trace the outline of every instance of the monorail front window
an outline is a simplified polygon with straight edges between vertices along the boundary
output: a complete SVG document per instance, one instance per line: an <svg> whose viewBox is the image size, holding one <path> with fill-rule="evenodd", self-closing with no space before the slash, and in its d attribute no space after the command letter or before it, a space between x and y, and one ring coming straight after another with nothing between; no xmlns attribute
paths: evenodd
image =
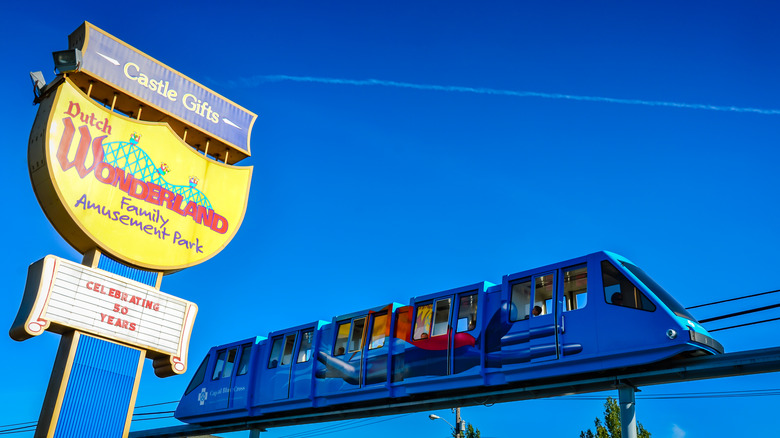
<svg viewBox="0 0 780 438"><path fill-rule="evenodd" d="M602 276L605 298L607 303L620 306L649 311L654 311L656 307L645 295L614 266L609 262L605 260L601 262Z"/></svg>
<svg viewBox="0 0 780 438"><path fill-rule="evenodd" d="M195 373L190 383L185 391L185 395L187 395L202 384L204 380L210 356L207 355Z"/></svg>
<svg viewBox="0 0 780 438"><path fill-rule="evenodd" d="M663 303L667 305L672 312L679 316L693 320L695 319L682 305L640 268L626 262L621 263L653 292Z"/></svg>

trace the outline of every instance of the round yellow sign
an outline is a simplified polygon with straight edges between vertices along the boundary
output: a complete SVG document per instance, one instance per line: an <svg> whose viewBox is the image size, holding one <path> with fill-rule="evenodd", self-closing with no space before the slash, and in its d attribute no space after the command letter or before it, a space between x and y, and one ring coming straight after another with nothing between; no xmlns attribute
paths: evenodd
<svg viewBox="0 0 780 438"><path fill-rule="evenodd" d="M130 265L152 270L170 272L198 264L212 257L227 245L241 225L247 204L252 168L226 165L197 152L181 140L167 124L137 121L111 111L92 100L67 79L41 103L31 135L29 147L29 162L32 183L40 204L52 224L69 243L82 253L97 248Z"/></svg>

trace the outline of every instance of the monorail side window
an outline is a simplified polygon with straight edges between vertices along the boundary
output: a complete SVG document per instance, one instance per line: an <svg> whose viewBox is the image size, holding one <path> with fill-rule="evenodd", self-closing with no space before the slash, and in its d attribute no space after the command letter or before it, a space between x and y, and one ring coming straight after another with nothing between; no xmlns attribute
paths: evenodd
<svg viewBox="0 0 780 438"><path fill-rule="evenodd" d="M564 311L576 310L585 307L587 300L587 265L577 266L563 269L564 293Z"/></svg>
<svg viewBox="0 0 780 438"><path fill-rule="evenodd" d="M529 318L530 310L531 288L531 279L512 284L511 296L510 313L509 317L510 321L517 321L527 319Z"/></svg>
<svg viewBox="0 0 780 438"><path fill-rule="evenodd" d="M247 374L249 366L249 360L251 356L252 344L247 344L242 346L241 355L238 366L237 376L243 375Z"/></svg>
<svg viewBox="0 0 780 438"><path fill-rule="evenodd" d="M535 277L534 304L534 308L531 313L533 317L547 314L553 311L552 299L555 288L554 287L554 273Z"/></svg>
<svg viewBox="0 0 780 438"><path fill-rule="evenodd" d="M413 340L429 339L432 317L432 304L427 304L418 306L415 322Z"/></svg>
<svg viewBox="0 0 780 438"><path fill-rule="evenodd" d="M451 298L437 300L435 304L435 311L433 321L433 325L432 336L438 336L447 334L449 321L449 317L451 302Z"/></svg>
<svg viewBox="0 0 780 438"><path fill-rule="evenodd" d="M601 262L602 276L605 298L607 303L620 306L649 311L654 311L656 307L643 293L614 266L609 262L605 260Z"/></svg>
<svg viewBox="0 0 780 438"><path fill-rule="evenodd" d="M461 296L460 298L457 323L456 328L457 332L470 331L476 328L477 314L477 308L478 294L469 294L471 295Z"/></svg>
<svg viewBox="0 0 780 438"><path fill-rule="evenodd" d="M236 358L237 348L233 348L228 351L227 358L223 372L221 377L230 377L232 374Z"/></svg>
<svg viewBox="0 0 780 438"><path fill-rule="evenodd" d="M207 367L209 361L210 355L207 355L196 371L190 383L185 391L185 395L187 395L202 384L205 378Z"/></svg>
<svg viewBox="0 0 780 438"><path fill-rule="evenodd" d="M369 345L369 349L381 348L385 343L387 328L387 312L381 312L383 313L374 314L372 318L371 338Z"/></svg>
<svg viewBox="0 0 780 438"><path fill-rule="evenodd" d="M215 366L213 372L212 376L212 380L215 380L219 378L225 363L226 350L222 350L217 353L217 358Z"/></svg>
<svg viewBox="0 0 780 438"><path fill-rule="evenodd" d="M288 334L285 338L284 344L284 348L282 356L281 365L286 365L291 363L292 359L293 352L295 344L295 333L291 333L293 334Z"/></svg>
<svg viewBox="0 0 780 438"><path fill-rule="evenodd" d="M278 367L278 362L281 351L282 343L282 338L278 337L273 340L273 342L270 356L269 357L268 368L271 369Z"/></svg>
<svg viewBox="0 0 780 438"><path fill-rule="evenodd" d="M306 330L302 335L301 345L299 351L296 363L300 363L307 362L311 358L312 352L312 346L313 330Z"/></svg>
<svg viewBox="0 0 780 438"><path fill-rule="evenodd" d="M352 332L352 336L350 340L349 352L354 352L358 351L362 348L363 342L363 338L365 327L366 318L362 318L353 320Z"/></svg>
<svg viewBox="0 0 780 438"><path fill-rule="evenodd" d="M333 354L338 356L345 354L350 332L351 323L348 320L347 322L338 323L337 339L334 345L334 350Z"/></svg>

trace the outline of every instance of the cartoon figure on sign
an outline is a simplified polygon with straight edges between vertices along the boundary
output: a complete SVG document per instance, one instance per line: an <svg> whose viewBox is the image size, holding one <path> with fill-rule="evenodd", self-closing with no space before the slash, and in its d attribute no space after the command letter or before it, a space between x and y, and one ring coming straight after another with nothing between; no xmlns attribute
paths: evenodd
<svg viewBox="0 0 780 438"><path fill-rule="evenodd" d="M196 187L199 181L198 177L192 176L189 179L189 183L190 187Z"/></svg>
<svg viewBox="0 0 780 438"><path fill-rule="evenodd" d="M166 162L162 162L160 165L159 169L158 167L158 172L163 176L170 172L170 169Z"/></svg>
<svg viewBox="0 0 780 438"><path fill-rule="evenodd" d="M140 142L141 135L135 132L131 135L130 142L130 143L134 144L138 144L139 140Z"/></svg>

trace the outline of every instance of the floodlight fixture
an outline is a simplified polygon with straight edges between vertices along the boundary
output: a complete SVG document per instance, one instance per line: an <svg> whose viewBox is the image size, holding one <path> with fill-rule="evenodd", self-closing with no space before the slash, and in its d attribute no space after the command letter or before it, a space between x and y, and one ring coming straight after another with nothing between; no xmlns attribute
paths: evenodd
<svg viewBox="0 0 780 438"><path fill-rule="evenodd" d="M38 71L36 72L30 72L30 77L32 82L33 88L34 97L33 104L37 104L42 94L44 89L47 85L42 72Z"/></svg>
<svg viewBox="0 0 780 438"><path fill-rule="evenodd" d="M56 74L61 74L76 71L80 69L82 62L82 52L78 49L70 49L68 50L53 52L54 64Z"/></svg>

